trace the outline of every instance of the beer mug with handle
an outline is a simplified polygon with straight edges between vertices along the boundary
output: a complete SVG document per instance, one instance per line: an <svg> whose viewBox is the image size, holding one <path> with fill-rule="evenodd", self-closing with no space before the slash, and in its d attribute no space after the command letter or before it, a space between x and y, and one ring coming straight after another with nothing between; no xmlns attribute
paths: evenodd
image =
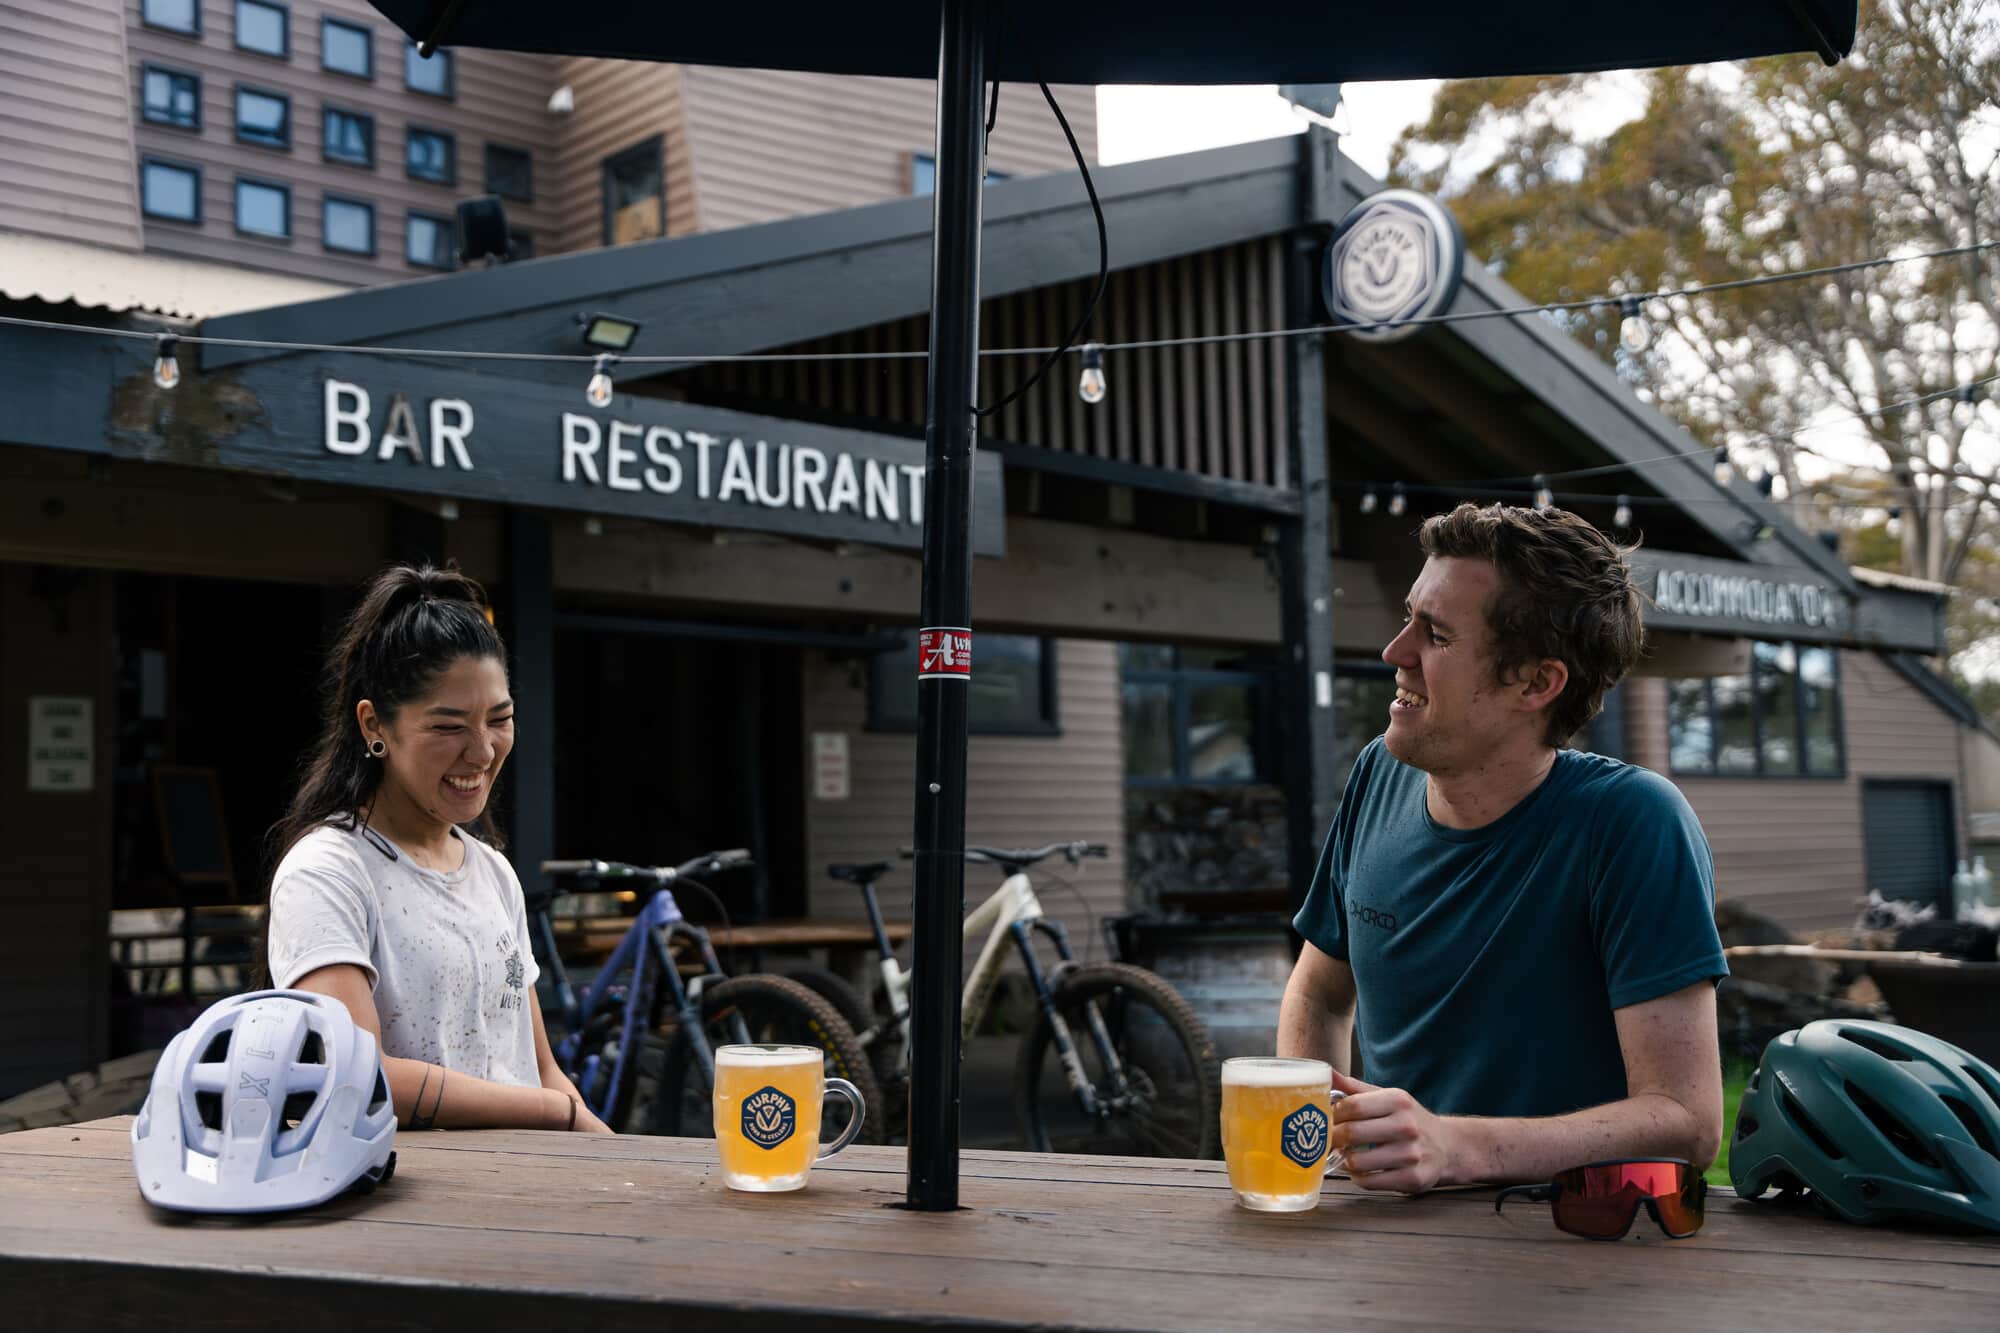
<svg viewBox="0 0 2000 1333"><path fill-rule="evenodd" d="M1327 1162L1331 1124L1331 1068L1326 1062L1308 1059L1255 1057L1226 1059L1222 1067L1221 1135L1229 1178L1240 1204L1247 1209L1277 1212L1306 1211L1317 1205Z"/></svg>
<svg viewBox="0 0 2000 1333"><path fill-rule="evenodd" d="M823 1051L813 1047L766 1044L725 1045L716 1049L713 1103L714 1128L725 1184L731 1189L753 1192L783 1192L804 1187L814 1162L846 1147L862 1128L865 1108L860 1093L848 1080L825 1077ZM824 1100L829 1092L845 1098L853 1113L841 1135L822 1151L819 1142Z"/></svg>

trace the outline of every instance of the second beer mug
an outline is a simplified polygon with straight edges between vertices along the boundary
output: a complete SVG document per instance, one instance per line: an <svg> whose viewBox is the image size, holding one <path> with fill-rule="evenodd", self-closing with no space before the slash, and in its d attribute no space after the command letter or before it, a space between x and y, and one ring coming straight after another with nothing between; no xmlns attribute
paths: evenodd
<svg viewBox="0 0 2000 1333"><path fill-rule="evenodd" d="M719 1046L716 1050L713 1104L714 1129L725 1183L731 1189L753 1192L783 1192L804 1187L814 1162L846 1147L862 1128L865 1108L858 1090L848 1080L825 1077L823 1051L813 1047L761 1044ZM828 1092L842 1097L851 1105L851 1118L840 1136L821 1152L819 1142L824 1099Z"/></svg>
<svg viewBox="0 0 2000 1333"><path fill-rule="evenodd" d="M1251 1210L1284 1212L1309 1210L1317 1205L1323 1180L1331 1125L1331 1068L1321 1060L1257 1057L1228 1059L1222 1065L1221 1135L1230 1182L1242 1206Z"/></svg>

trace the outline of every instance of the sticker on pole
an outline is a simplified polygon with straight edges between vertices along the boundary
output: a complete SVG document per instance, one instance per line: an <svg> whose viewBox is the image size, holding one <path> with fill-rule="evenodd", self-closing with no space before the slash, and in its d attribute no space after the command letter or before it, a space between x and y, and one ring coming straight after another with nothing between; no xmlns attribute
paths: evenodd
<svg viewBox="0 0 2000 1333"><path fill-rule="evenodd" d="M969 627L920 628L918 679L969 680L971 673L972 636Z"/></svg>

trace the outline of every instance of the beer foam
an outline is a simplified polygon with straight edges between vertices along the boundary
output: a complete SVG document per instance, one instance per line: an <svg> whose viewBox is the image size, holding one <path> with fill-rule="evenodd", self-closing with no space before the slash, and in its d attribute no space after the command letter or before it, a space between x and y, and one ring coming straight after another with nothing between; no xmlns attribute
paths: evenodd
<svg viewBox="0 0 2000 1333"><path fill-rule="evenodd" d="M1271 1058L1234 1058L1224 1062L1222 1068L1222 1084L1227 1085L1253 1087L1296 1087L1308 1082L1331 1086L1331 1066L1325 1062L1314 1060L1283 1060Z"/></svg>
<svg viewBox="0 0 2000 1333"><path fill-rule="evenodd" d="M716 1050L716 1064L718 1068L729 1067L773 1068L805 1064L822 1064L825 1057L820 1049L804 1046L738 1046L723 1046Z"/></svg>

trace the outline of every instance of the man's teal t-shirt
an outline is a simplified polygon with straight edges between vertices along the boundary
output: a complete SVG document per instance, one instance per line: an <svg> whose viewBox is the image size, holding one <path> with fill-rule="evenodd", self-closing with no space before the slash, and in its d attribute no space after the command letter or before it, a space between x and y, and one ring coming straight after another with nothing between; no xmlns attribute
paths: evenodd
<svg viewBox="0 0 2000 1333"><path fill-rule="evenodd" d="M1426 774L1393 758L1378 737L1356 762L1296 927L1307 941L1352 967L1357 989L1362 1079L1405 1089L1435 1113L1491 1116L1547 1116L1622 1099L1628 1088L1612 1011L1728 974L1713 916L1713 868L1708 844L1690 807L1672 783L1648 770L1596 755L1563 750L1538 788L1494 823L1472 831L1447 828L1431 818L1426 805Z"/></svg>

